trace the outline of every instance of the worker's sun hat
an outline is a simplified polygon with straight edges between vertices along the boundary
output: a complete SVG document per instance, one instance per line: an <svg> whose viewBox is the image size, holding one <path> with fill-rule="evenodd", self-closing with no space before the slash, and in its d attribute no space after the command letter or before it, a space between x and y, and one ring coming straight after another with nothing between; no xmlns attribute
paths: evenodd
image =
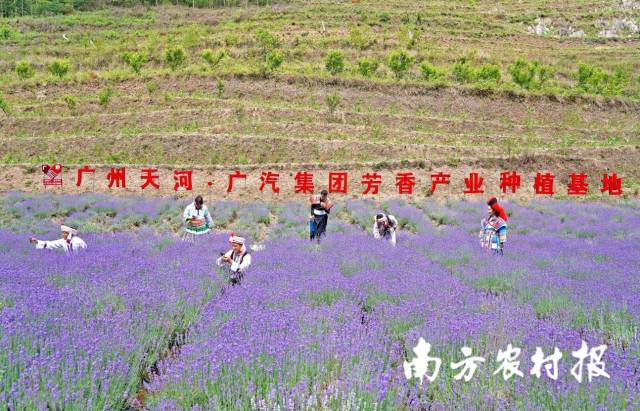
<svg viewBox="0 0 640 411"><path fill-rule="evenodd" d="M60 228L62 232L66 232L70 234L75 235L77 234L77 230L66 225L62 224L60 227Z"/></svg>
<svg viewBox="0 0 640 411"><path fill-rule="evenodd" d="M233 244L237 244L244 245L245 243L245 238L238 236L233 235L229 238L229 242Z"/></svg>

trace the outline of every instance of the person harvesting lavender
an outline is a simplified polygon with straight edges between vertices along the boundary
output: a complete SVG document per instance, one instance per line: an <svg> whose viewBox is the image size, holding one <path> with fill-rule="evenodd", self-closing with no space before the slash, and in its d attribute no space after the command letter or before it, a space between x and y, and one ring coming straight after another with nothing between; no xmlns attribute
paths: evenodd
<svg viewBox="0 0 640 411"><path fill-rule="evenodd" d="M384 213L378 213L374 219L373 231L373 235L376 240L381 238L386 239L394 246L396 245L396 230L398 226L397 219L392 215L388 215Z"/></svg>
<svg viewBox="0 0 640 411"><path fill-rule="evenodd" d="M245 245L245 239L242 237L231 235L229 241L232 246L231 250L221 254L221 255L216 262L218 266L225 266L228 272L230 281L233 286L239 284L243 278L244 274L252 263L251 255L249 254Z"/></svg>
<svg viewBox="0 0 640 411"><path fill-rule="evenodd" d="M183 221L186 223L185 232L183 236L183 240L188 241L193 241L197 236L208 233L213 226L213 221L208 209L203 200L202 195L195 196L194 202L188 205L183 212Z"/></svg>
<svg viewBox="0 0 640 411"><path fill-rule="evenodd" d="M500 205L495 197L491 197L487 203L487 217L481 220L481 229L479 235L482 247L491 248L501 255L503 254L504 243L506 242L507 226L508 217L502 206Z"/></svg>
<svg viewBox="0 0 640 411"><path fill-rule="evenodd" d="M320 195L312 195L310 199L311 204L310 211L310 218L309 222L310 228L310 241L315 239L320 242L321 237L325 235L328 221L328 216L333 205L332 203L328 198L328 194L327 190L322 190Z"/></svg>
<svg viewBox="0 0 640 411"><path fill-rule="evenodd" d="M65 225L61 225L60 227L62 239L50 241L43 241L33 237L29 238L30 243L35 244L37 249L63 249L67 254L74 251L87 248L87 245L84 240L77 236L77 230Z"/></svg>

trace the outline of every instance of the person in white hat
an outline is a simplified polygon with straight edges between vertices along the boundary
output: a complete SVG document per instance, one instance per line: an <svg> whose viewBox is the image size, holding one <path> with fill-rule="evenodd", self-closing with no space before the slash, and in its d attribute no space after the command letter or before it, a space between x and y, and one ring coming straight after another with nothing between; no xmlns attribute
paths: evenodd
<svg viewBox="0 0 640 411"><path fill-rule="evenodd" d="M67 253L87 248L87 245L84 240L77 236L77 230L65 225L60 226L62 239L50 241L43 241L31 236L29 240L31 243L36 245L36 249L62 249Z"/></svg>
<svg viewBox="0 0 640 411"><path fill-rule="evenodd" d="M373 235L375 239L383 238L389 240L395 247L396 243L396 230L398 226L398 223L396 219L393 215L389 215L382 213L378 213L375 217L373 228Z"/></svg>
<svg viewBox="0 0 640 411"><path fill-rule="evenodd" d="M245 239L242 237L231 235L229 241L233 248L225 253L221 253L221 255L216 261L218 266L226 266L228 270L231 284L235 285L239 284L252 261L245 245Z"/></svg>

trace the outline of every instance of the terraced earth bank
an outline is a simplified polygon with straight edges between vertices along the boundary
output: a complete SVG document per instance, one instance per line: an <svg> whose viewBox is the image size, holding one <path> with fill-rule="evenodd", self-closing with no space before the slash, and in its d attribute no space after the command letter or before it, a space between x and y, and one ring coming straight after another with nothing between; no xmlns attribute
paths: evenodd
<svg viewBox="0 0 640 411"><path fill-rule="evenodd" d="M515 170L522 175L522 188L509 198L532 198L535 173L551 172L557 177L555 196L566 196L569 173L587 173L590 187L588 198L611 199L600 191L602 174L615 172L623 178L623 196L638 197L640 148L640 91L639 34L627 22L637 22L639 13L633 2L438 2L331 2L315 4L294 1L271 4L197 9L183 7L117 8L48 17L27 16L2 19L0 88L4 105L0 113L0 189L7 190L44 191L40 164L63 163L65 185L56 192L99 191L128 195L192 195L184 190L174 191L173 170L185 168L194 169L194 190L222 199L296 199L293 176L299 171L314 172L316 188L326 188L328 171L349 171L349 197L362 196L361 174L375 171L382 175L382 189L374 198L396 197L395 174L412 171L418 180L413 196L430 196L431 174L442 171L451 175L451 185L433 193L442 198L465 196L464 178L475 171L485 178L485 192L498 192L500 172ZM279 171L281 191L276 195L258 192L261 171ZM127 189L109 189L105 176L111 165L129 169ZM151 166L160 168L160 190L140 189L140 169ZM512 74L518 58L529 70L536 61L547 70L543 81L535 68L530 83ZM226 192L228 174L237 170L248 172L248 180L231 193ZM98 168L94 177L75 187L76 169L86 164ZM167 49L180 48L186 57L174 70L166 60ZM410 62L402 71L395 71L391 61L394 53L404 53ZM123 57L128 53L139 53L143 62L138 75ZM206 49L225 55L215 66L201 56ZM56 61L68 62L68 71L59 76L50 67ZM343 63L337 68L327 64L331 52L339 53ZM279 66L270 65L269 55L283 58ZM24 63L33 71L24 76Z"/></svg>

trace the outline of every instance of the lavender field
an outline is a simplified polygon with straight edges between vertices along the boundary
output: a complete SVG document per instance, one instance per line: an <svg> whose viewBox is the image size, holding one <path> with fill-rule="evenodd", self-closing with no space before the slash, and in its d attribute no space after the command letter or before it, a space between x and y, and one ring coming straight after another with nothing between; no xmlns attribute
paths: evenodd
<svg viewBox="0 0 640 411"><path fill-rule="evenodd" d="M303 203L271 204L208 203L218 231L193 244L179 241L181 211L188 202L174 199L150 200L92 195L45 196L10 193L0 197L0 409L148 410L278 410L577 409L640 409L640 348L637 329L640 319L640 204L632 202L617 205L552 201L504 205L510 215L509 238L502 258L480 248L477 233L487 206L480 202L418 203L354 200L334 206L326 239L319 245L306 240L308 207ZM253 265L239 287L228 287L214 261L228 246L226 229L247 237L251 243L264 243L264 250L253 252ZM78 227L89 248L72 256L32 249L28 237L55 238L61 221ZM405 363L412 363L420 337L432 345L429 355L443 361L434 381L405 378ZM401 225L397 248L374 240L369 232L374 213L382 208L397 217ZM583 340L589 347L608 346L601 359L609 377L596 376L589 382L589 360L585 361L581 383L571 373ZM537 346L549 357L556 347L562 353L556 381L543 368L540 378L530 373ZM455 379L460 370L450 366L464 359L464 346L485 359L469 381ZM498 354L510 345L521 349L518 360L520 373L504 381Z"/></svg>

